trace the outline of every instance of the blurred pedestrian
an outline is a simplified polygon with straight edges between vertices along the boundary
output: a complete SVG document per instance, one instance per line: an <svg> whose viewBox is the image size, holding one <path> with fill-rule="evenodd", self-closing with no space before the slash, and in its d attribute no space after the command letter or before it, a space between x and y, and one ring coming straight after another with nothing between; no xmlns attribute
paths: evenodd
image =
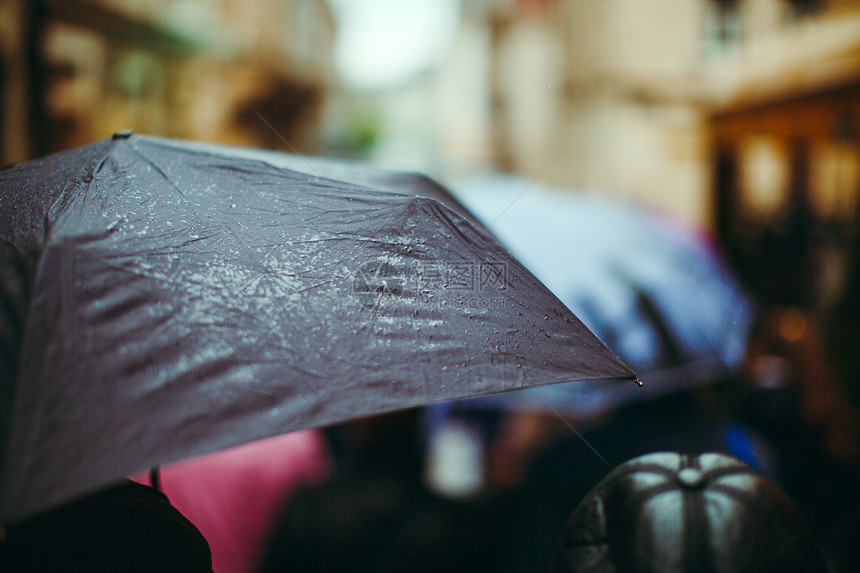
<svg viewBox="0 0 860 573"><path fill-rule="evenodd" d="M0 571L21 573L53 573L61 571L96 573L128 572L133 573L212 573L212 561L209 546L199 530L171 504L165 495L148 486L128 481L86 496L8 527L5 532L5 539L0 544Z"/></svg>
<svg viewBox="0 0 860 573"><path fill-rule="evenodd" d="M214 573L251 573L256 571L279 515L292 495L303 488L327 478L330 468L328 450L320 431L306 430L268 438L173 464L157 470L159 487L182 513L197 526L211 547ZM148 480L150 476L135 476L138 481Z"/></svg>
<svg viewBox="0 0 860 573"><path fill-rule="evenodd" d="M419 433L420 411L410 410L328 428L336 466L332 478L299 492L285 508L263 562L262 573L302 572L306 573L373 572L399 573L499 571L505 541L507 506L499 499L447 500L422 484L423 448Z"/></svg>

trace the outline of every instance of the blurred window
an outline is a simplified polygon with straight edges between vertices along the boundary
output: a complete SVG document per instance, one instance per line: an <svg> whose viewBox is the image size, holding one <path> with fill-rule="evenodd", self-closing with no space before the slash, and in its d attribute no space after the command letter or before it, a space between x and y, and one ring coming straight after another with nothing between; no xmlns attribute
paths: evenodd
<svg viewBox="0 0 860 573"><path fill-rule="evenodd" d="M817 214L828 219L849 219L855 211L855 203L857 199L857 190L860 185L860 150L855 142L849 140L829 139L818 143L813 149L813 169L811 183L812 191L811 198Z"/></svg>
<svg viewBox="0 0 860 573"><path fill-rule="evenodd" d="M0 123L5 123L6 105L6 87L4 61L0 58ZM0 167L5 166L8 160L6 152L5 130L0 130ZM2 44L0 44L0 56L4 55L2 51Z"/></svg>
<svg viewBox="0 0 860 573"><path fill-rule="evenodd" d="M826 1L822 0L785 0L786 7L785 14L787 21L795 21L804 17L816 14L825 8Z"/></svg>
<svg viewBox="0 0 860 573"><path fill-rule="evenodd" d="M781 147L777 139L761 135L748 137L742 146L741 183L742 202L745 210L758 216L766 218L784 207L788 195L789 179L788 159L785 149Z"/></svg>
<svg viewBox="0 0 860 573"><path fill-rule="evenodd" d="M742 12L739 0L708 0L705 16L704 43L707 51L720 51L728 47L736 45L742 40L743 24Z"/></svg>

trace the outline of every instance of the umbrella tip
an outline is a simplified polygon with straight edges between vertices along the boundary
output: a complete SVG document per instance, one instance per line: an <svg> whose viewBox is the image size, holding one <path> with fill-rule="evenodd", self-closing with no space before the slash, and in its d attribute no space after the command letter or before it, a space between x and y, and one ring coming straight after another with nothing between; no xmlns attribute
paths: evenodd
<svg viewBox="0 0 860 573"><path fill-rule="evenodd" d="M115 132L112 136L112 140L127 139L133 135L133 131L129 129L123 129Z"/></svg>
<svg viewBox="0 0 860 573"><path fill-rule="evenodd" d="M633 381L640 387L644 386L643 382L637 377L639 376L634 376L634 377Z"/></svg>

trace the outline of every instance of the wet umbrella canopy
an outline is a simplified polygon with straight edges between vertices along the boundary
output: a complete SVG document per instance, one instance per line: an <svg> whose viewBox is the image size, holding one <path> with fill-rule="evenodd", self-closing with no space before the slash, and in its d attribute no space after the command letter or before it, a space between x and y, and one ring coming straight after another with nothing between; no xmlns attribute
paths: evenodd
<svg viewBox="0 0 860 573"><path fill-rule="evenodd" d="M632 378L632 372L489 235L437 201L291 171L251 157L245 151L213 153L198 145L120 133L112 139L0 171L0 476L0 520L14 521L137 470L290 430L323 425L447 399L579 379Z"/></svg>

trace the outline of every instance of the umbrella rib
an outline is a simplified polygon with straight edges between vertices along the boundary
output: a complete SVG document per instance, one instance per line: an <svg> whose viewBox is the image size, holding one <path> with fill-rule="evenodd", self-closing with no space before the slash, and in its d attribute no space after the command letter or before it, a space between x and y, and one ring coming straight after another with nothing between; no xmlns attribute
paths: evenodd
<svg viewBox="0 0 860 573"><path fill-rule="evenodd" d="M180 187L177 186L164 170L142 152L134 146L130 146L131 150L152 167L173 187L183 200L184 200L191 206L191 210L200 222L201 218L194 208L190 201Z"/></svg>
<svg viewBox="0 0 860 573"><path fill-rule="evenodd" d="M316 289L328 284L335 282L332 280L328 280L321 283L315 285L311 285L294 292L293 294L298 294L303 293L307 291Z"/></svg>
<svg viewBox="0 0 860 573"><path fill-rule="evenodd" d="M202 219L194 207L193 203L189 200L181 188L178 187L163 169L162 169L135 146L131 146L132 151L153 167L188 204L191 211L199 222L202 224ZM240 235L228 225L223 228L231 233L243 250L251 256L255 258L260 268L274 273L274 269L269 266L241 240ZM261 278L267 273L262 273Z"/></svg>

